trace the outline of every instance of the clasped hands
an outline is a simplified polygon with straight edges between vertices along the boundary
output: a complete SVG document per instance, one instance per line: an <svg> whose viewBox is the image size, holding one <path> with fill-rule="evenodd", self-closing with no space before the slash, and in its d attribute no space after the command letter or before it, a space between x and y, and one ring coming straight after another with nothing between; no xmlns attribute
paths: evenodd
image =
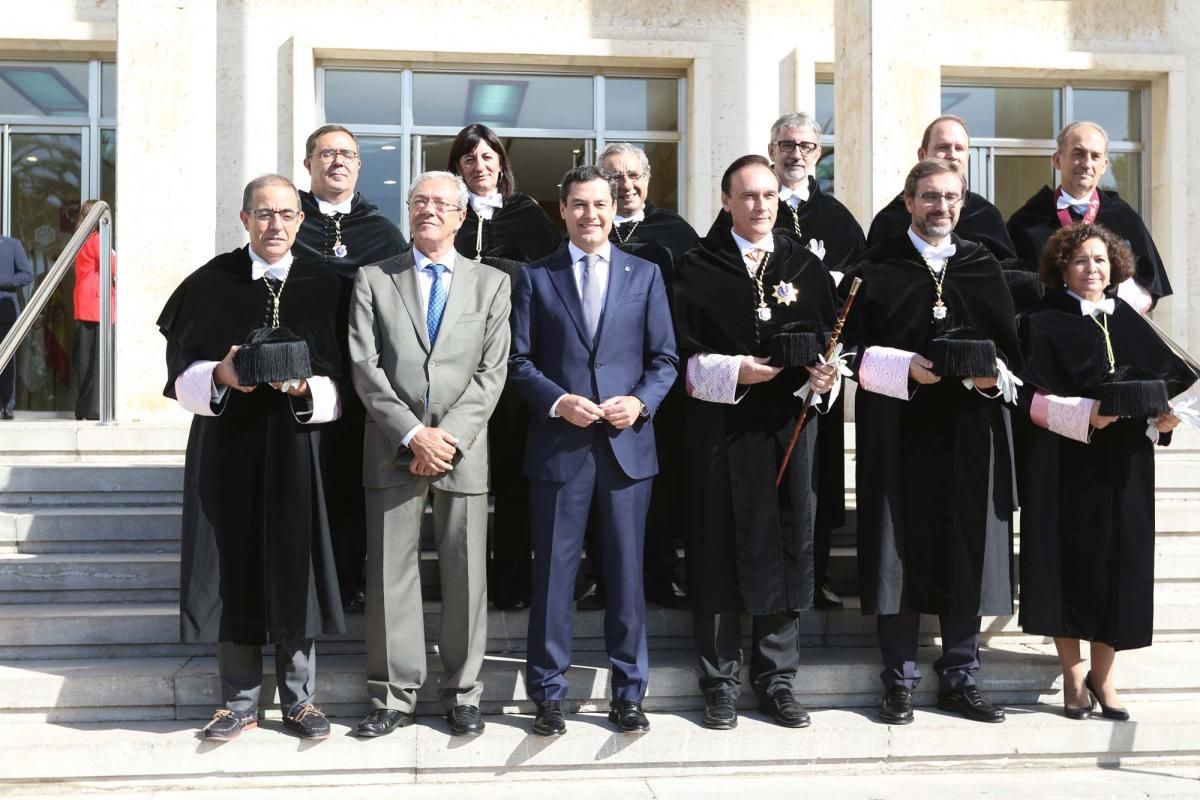
<svg viewBox="0 0 1200 800"><path fill-rule="evenodd" d="M739 367L737 381L739 385L749 385L767 382L773 379L781 372L782 368L768 365L769 358L743 355ZM820 364L806 367L809 374L809 384L817 394L824 394L831 390L839 378L839 372L836 363L825 365Z"/></svg>
<svg viewBox="0 0 1200 800"><path fill-rule="evenodd" d="M449 471L453 468L453 460L459 440L448 432L437 427L425 426L413 435L408 445L414 456L409 469L415 476L433 477Z"/></svg>
<svg viewBox="0 0 1200 800"><path fill-rule="evenodd" d="M234 345L229 350L224 358L214 367L212 379L217 386L226 386L238 392L247 393L254 391L256 386L245 386L240 383L232 361L240 346ZM312 393L306 379L300 379L298 384L289 386L286 393L295 397L309 397ZM269 385L278 391L282 388L284 382L273 382Z"/></svg>
<svg viewBox="0 0 1200 800"><path fill-rule="evenodd" d="M585 397L569 394L559 401L556 409L559 415L568 422L579 427L586 427L601 422L607 422L619 431L634 425L640 415L642 404L638 398L631 396L615 396L598 404Z"/></svg>

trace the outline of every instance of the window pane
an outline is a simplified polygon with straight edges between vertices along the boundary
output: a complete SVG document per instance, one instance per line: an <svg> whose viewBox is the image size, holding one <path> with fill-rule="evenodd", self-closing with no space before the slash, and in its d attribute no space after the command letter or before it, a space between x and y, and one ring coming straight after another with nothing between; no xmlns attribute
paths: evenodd
<svg viewBox="0 0 1200 800"><path fill-rule="evenodd" d="M974 137L1030 139L1053 139L1061 126L1061 91L1056 88L1029 88L949 86L942 89L942 113L960 115L967 123L970 134Z"/></svg>
<svg viewBox="0 0 1200 800"><path fill-rule="evenodd" d="M678 82L673 79L610 78L605 80L605 98L606 128L616 130L678 131Z"/></svg>
<svg viewBox="0 0 1200 800"><path fill-rule="evenodd" d="M831 146L822 147L822 154L816 166L815 176L822 191L830 195L834 195L835 181L835 159L834 154L835 148Z"/></svg>
<svg viewBox="0 0 1200 800"><path fill-rule="evenodd" d="M418 125L460 127L477 122L496 128L556 128L593 129L593 78L588 76L471 75L455 74L417 73L413 75L413 122Z"/></svg>
<svg viewBox="0 0 1200 800"><path fill-rule="evenodd" d="M88 116L88 64L84 62L73 63L19 62L0 62L0 114L51 116Z"/></svg>
<svg viewBox="0 0 1200 800"><path fill-rule="evenodd" d="M1086 120L1095 122L1101 125L1112 140L1130 140L1137 141L1141 139L1141 92L1134 90L1106 90L1076 89L1073 93L1073 120Z"/></svg>
<svg viewBox="0 0 1200 800"><path fill-rule="evenodd" d="M358 135L361 160L361 165L357 189L366 199L379 207L380 211L397 225L401 225L404 215L404 199L407 187L400 185L402 152L400 137L383 137Z"/></svg>
<svg viewBox="0 0 1200 800"><path fill-rule="evenodd" d="M113 129L101 129L100 134L100 198L109 204L113 214L114 231L116 218L115 200L116 192L116 150L117 132Z"/></svg>
<svg viewBox="0 0 1200 800"><path fill-rule="evenodd" d="M818 121L822 127L822 132L827 135L835 134L834 125L834 87L832 82L816 82L815 87L815 107L814 112Z"/></svg>
<svg viewBox="0 0 1200 800"><path fill-rule="evenodd" d="M651 176L647 199L654 205L674 211L678 210L678 145L674 143L652 142L631 142L646 153L650 166Z"/></svg>
<svg viewBox="0 0 1200 800"><path fill-rule="evenodd" d="M363 71L327 69L325 73L325 118L328 123L349 124L401 124L401 85L402 73L398 71Z"/></svg>
<svg viewBox="0 0 1200 800"><path fill-rule="evenodd" d="M1141 156L1137 153L1109 153L1110 166L1100 183L1101 188L1108 190L1116 190L1124 200L1140 214L1141 210Z"/></svg>
<svg viewBox="0 0 1200 800"><path fill-rule="evenodd" d="M101 117L112 118L117 115L117 93L118 89L116 68L116 64L111 62L103 62L101 66Z"/></svg>
<svg viewBox="0 0 1200 800"><path fill-rule="evenodd" d="M1022 206L1044 185L1053 186L1057 184L1049 155L997 155L995 159L995 195L993 201L1005 219L1009 218L1014 212Z"/></svg>

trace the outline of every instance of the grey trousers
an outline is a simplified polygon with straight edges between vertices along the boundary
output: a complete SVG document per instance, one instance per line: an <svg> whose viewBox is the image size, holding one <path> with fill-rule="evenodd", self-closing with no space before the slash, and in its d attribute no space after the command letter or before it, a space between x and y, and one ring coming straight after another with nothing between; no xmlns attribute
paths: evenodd
<svg viewBox="0 0 1200 800"><path fill-rule="evenodd" d="M418 693L428 674L419 568L420 529L427 497L432 501L442 600L438 647L444 672L438 687L438 698L444 710L460 705L478 705L483 688L478 678L483 662L487 633L486 547L488 507L487 494L469 495L445 492L431 486L425 478L401 486L366 490L367 541L366 608L367 691L374 709L390 708L407 713L414 711Z"/></svg>
<svg viewBox="0 0 1200 800"><path fill-rule="evenodd" d="M261 646L221 642L216 645L223 703L226 708L242 714L258 710L263 676ZM312 702L315 693L316 659L315 641L310 639L276 643L274 649L276 676L281 709L288 716L301 705Z"/></svg>

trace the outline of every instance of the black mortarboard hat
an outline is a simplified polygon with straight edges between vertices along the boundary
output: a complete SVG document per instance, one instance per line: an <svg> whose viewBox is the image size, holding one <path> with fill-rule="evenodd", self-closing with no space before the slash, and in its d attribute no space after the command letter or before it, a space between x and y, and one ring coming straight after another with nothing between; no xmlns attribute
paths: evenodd
<svg viewBox="0 0 1200 800"><path fill-rule="evenodd" d="M819 325L804 320L785 324L769 341L769 365L782 368L804 366L815 363L826 350L828 337L828 332L821 329Z"/></svg>
<svg viewBox="0 0 1200 800"><path fill-rule="evenodd" d="M938 375L948 377L993 377L997 374L995 345L991 340L982 337L971 328L955 328L931 340L928 350L927 356L933 365L932 370Z"/></svg>
<svg viewBox="0 0 1200 800"><path fill-rule="evenodd" d="M1100 403L1099 413L1105 416L1140 418L1152 416L1169 410L1168 388L1165 382L1144 369L1131 366L1120 366L1099 385L1098 396Z"/></svg>
<svg viewBox="0 0 1200 800"><path fill-rule="evenodd" d="M284 327L262 327L252 331L234 355L234 367L241 385L245 386L310 377L313 375L307 342Z"/></svg>
<svg viewBox="0 0 1200 800"><path fill-rule="evenodd" d="M1018 313L1024 313L1034 308L1040 301L1045 291L1045 287L1035 266L1028 261L1013 258L1001 261L1002 272L1014 303L1015 308Z"/></svg>

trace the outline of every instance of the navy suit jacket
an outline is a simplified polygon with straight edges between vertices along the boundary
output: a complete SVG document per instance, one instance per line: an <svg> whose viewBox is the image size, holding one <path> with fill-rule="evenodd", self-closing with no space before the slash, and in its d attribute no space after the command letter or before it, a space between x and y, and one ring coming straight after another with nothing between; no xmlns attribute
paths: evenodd
<svg viewBox="0 0 1200 800"><path fill-rule="evenodd" d="M605 304L594 342L588 339L571 257L565 243L558 251L523 268L518 276L512 307L512 343L508 380L528 404L531 416L523 472L532 479L565 483L578 473L596 436L595 427L581 428L550 414L551 407L563 394L577 394L601 403L614 396L633 395L646 405L650 416L621 431L601 422L604 435L624 473L631 479L650 478L658 472L652 418L676 378L678 363L672 321L661 273L656 265L612 247Z"/></svg>

